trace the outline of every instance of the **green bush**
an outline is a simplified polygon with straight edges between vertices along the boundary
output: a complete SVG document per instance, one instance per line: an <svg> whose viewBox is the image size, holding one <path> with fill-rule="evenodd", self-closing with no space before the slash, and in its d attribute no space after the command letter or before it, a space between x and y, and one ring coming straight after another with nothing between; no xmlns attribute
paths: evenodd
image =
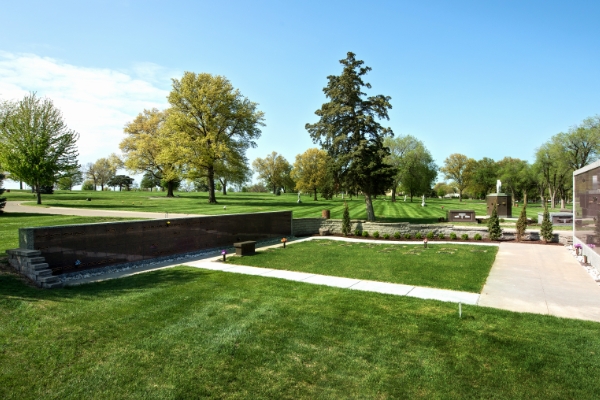
<svg viewBox="0 0 600 400"><path fill-rule="evenodd" d="M450 239L452 240L456 240L457 238L457 237L456 233L452 232L450 235Z"/></svg>
<svg viewBox="0 0 600 400"><path fill-rule="evenodd" d="M383 238L387 240L388 239L390 238L390 235L387 233L386 232L383 236Z"/></svg>
<svg viewBox="0 0 600 400"><path fill-rule="evenodd" d="M407 239L411 239L411 234L409 233L405 233L404 238Z"/></svg>
<svg viewBox="0 0 600 400"><path fill-rule="evenodd" d="M443 240L445 237L444 233L439 233L438 236L439 239Z"/></svg>
<svg viewBox="0 0 600 400"><path fill-rule="evenodd" d="M434 239L434 232L432 231L428 232L426 235L427 239Z"/></svg>
<svg viewBox="0 0 600 400"><path fill-rule="evenodd" d="M467 240L469 239L468 234L464 233L466 234L462 234L461 237L462 240Z"/></svg>
<svg viewBox="0 0 600 400"><path fill-rule="evenodd" d="M477 240L482 240L482 236L478 233L477 232L474 236L474 239Z"/></svg>
<svg viewBox="0 0 600 400"><path fill-rule="evenodd" d="M94 189L94 185L93 181L89 180L87 180L83 182L81 190L86 191L93 191Z"/></svg>
<svg viewBox="0 0 600 400"><path fill-rule="evenodd" d="M360 229L356 229L354 232L354 235L357 236L361 236L361 232Z"/></svg>
<svg viewBox="0 0 600 400"><path fill-rule="evenodd" d="M415 239L422 239L422 235L421 232L417 232L415 235Z"/></svg>
<svg viewBox="0 0 600 400"><path fill-rule="evenodd" d="M342 222L342 232L343 236L347 236L350 234L351 230L351 225L349 211L348 206L346 202L344 202L344 208Z"/></svg>
<svg viewBox="0 0 600 400"><path fill-rule="evenodd" d="M394 234L394 238L396 239L400 239L401 235L400 232L395 232Z"/></svg>
<svg viewBox="0 0 600 400"><path fill-rule="evenodd" d="M375 238L379 238L380 235L378 231L375 231L372 236Z"/></svg>
<svg viewBox="0 0 600 400"><path fill-rule="evenodd" d="M547 243L552 241L553 237L553 226L551 220L550 222L549 213L546 205L544 210L542 224L541 223L540 235L545 241Z"/></svg>
<svg viewBox="0 0 600 400"><path fill-rule="evenodd" d="M363 231L362 234L363 237L369 237L369 233L367 231Z"/></svg>

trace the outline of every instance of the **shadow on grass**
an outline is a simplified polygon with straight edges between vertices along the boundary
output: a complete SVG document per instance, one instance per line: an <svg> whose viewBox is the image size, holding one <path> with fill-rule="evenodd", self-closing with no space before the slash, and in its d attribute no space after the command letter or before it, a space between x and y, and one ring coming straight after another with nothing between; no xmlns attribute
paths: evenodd
<svg viewBox="0 0 600 400"><path fill-rule="evenodd" d="M95 301L99 298L107 298L135 292L175 285L183 285L202 278L215 272L207 271L189 267L176 267L147 272L126 277L51 290L32 287L27 285L14 275L10 274L0 274L0 303L17 305L20 301L47 301L64 302L75 298Z"/></svg>

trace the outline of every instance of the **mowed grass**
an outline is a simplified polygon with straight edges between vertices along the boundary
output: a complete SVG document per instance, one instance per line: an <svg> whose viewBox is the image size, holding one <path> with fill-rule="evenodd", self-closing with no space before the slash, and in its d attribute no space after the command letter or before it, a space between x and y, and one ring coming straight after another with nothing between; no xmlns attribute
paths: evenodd
<svg viewBox="0 0 600 400"><path fill-rule="evenodd" d="M322 239L288 244L285 249L281 247L258 251L255 255L242 257L237 256L227 257L227 262L233 264L303 272L334 276L431 287L469 292L480 293L499 249L495 246L430 244L425 249L423 244L415 245L391 244L375 244L326 240Z"/></svg>
<svg viewBox="0 0 600 400"><path fill-rule="evenodd" d="M120 210L210 215L287 210L293 211L294 218L320 217L323 209L330 209L332 218L342 218L344 203L340 196L329 200L320 199L315 202L310 195L302 195L302 204L297 204L297 194L284 194L277 196L270 193L230 193L226 195L217 194L218 205L207 204L208 193L194 193L178 192L176 198L166 198L165 192L57 191L52 195L42 195L43 206L67 207L110 210ZM427 207L421 207L421 198L414 198L414 202L404 202L403 197L399 197L397 202L392 203L389 197L379 196L374 202L374 209L377 220L383 222L437 223L439 218L445 216L448 209L474 209L477 215L486 215L486 202L479 200L464 200L460 202L456 199L427 199ZM366 219L364 196L350 198L346 197L352 219ZM22 200L29 201L31 205L35 205L32 193L12 190L6 196L8 200ZM528 217L537 219L537 212L544 212L541 204L530 203L527 208ZM519 216L520 208L514 208L513 213L515 218ZM89 196L92 200L86 201Z"/></svg>
<svg viewBox="0 0 600 400"><path fill-rule="evenodd" d="M87 217L79 216L57 215L36 214L15 213L4 213L0 215L0 259L4 256L7 249L19 248L18 229L26 227L51 226L107 222L123 220L131 220L132 218Z"/></svg>
<svg viewBox="0 0 600 400"><path fill-rule="evenodd" d="M11 276L0 275L0 399L169 399L224 398L317 399L354 398L485 398L504 399L527 398L599 398L600 340L597 323L463 305L461 320L455 304L340 289L270 278L178 267L77 287L47 291L26 287Z"/></svg>

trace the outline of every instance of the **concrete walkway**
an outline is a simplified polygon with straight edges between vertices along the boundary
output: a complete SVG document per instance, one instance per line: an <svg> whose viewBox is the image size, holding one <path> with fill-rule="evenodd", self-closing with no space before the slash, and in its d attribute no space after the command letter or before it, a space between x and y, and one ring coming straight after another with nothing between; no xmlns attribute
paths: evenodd
<svg viewBox="0 0 600 400"><path fill-rule="evenodd" d="M600 287L565 247L509 243L502 243L495 262L482 291L478 305L514 311L552 315L560 317L580 319L600 322Z"/></svg>
<svg viewBox="0 0 600 400"><path fill-rule="evenodd" d="M7 201L5 206L4 211L8 213L24 213L43 214L64 215L87 216L112 217L129 218L157 219L166 218L179 218L197 216L197 214L192 214L160 213L146 212L124 211L111 210L91 209L83 209L56 207L35 206L23 205L23 201Z"/></svg>

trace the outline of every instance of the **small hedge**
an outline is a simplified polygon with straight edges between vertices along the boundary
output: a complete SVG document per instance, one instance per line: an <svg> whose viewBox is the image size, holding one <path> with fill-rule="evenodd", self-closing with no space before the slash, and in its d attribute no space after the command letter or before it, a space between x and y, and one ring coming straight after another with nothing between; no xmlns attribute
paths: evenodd
<svg viewBox="0 0 600 400"><path fill-rule="evenodd" d="M379 238L380 235L378 231L376 231L373 233L373 237L375 238Z"/></svg>
<svg viewBox="0 0 600 400"><path fill-rule="evenodd" d="M394 238L396 239L400 239L401 237L401 236L400 232L395 232L394 234Z"/></svg>
<svg viewBox="0 0 600 400"><path fill-rule="evenodd" d="M456 240L457 238L457 237L456 233L452 232L451 234L450 232L450 239L452 240Z"/></svg>
<svg viewBox="0 0 600 400"><path fill-rule="evenodd" d="M428 232L426 235L427 239L433 239L434 237L434 232L432 231Z"/></svg>
<svg viewBox="0 0 600 400"><path fill-rule="evenodd" d="M354 232L354 235L357 236L361 236L361 232L360 229L356 229Z"/></svg>
<svg viewBox="0 0 600 400"><path fill-rule="evenodd" d="M482 236L478 233L477 232L474 236L474 239L477 240L482 240Z"/></svg>
<svg viewBox="0 0 600 400"><path fill-rule="evenodd" d="M462 240L467 240L469 239L468 234L464 233L466 234L462 234L461 236Z"/></svg>
<svg viewBox="0 0 600 400"><path fill-rule="evenodd" d="M363 231L362 234L363 237L369 237L369 235L368 231Z"/></svg>
<svg viewBox="0 0 600 400"><path fill-rule="evenodd" d="M421 239L423 238L421 232L417 232L415 235L415 239Z"/></svg>
<svg viewBox="0 0 600 400"><path fill-rule="evenodd" d="M390 235L387 233L386 232L383 236L383 238L387 240L388 239L390 238Z"/></svg>
<svg viewBox="0 0 600 400"><path fill-rule="evenodd" d="M404 236L405 239L411 239L411 234L409 233L405 233Z"/></svg>

